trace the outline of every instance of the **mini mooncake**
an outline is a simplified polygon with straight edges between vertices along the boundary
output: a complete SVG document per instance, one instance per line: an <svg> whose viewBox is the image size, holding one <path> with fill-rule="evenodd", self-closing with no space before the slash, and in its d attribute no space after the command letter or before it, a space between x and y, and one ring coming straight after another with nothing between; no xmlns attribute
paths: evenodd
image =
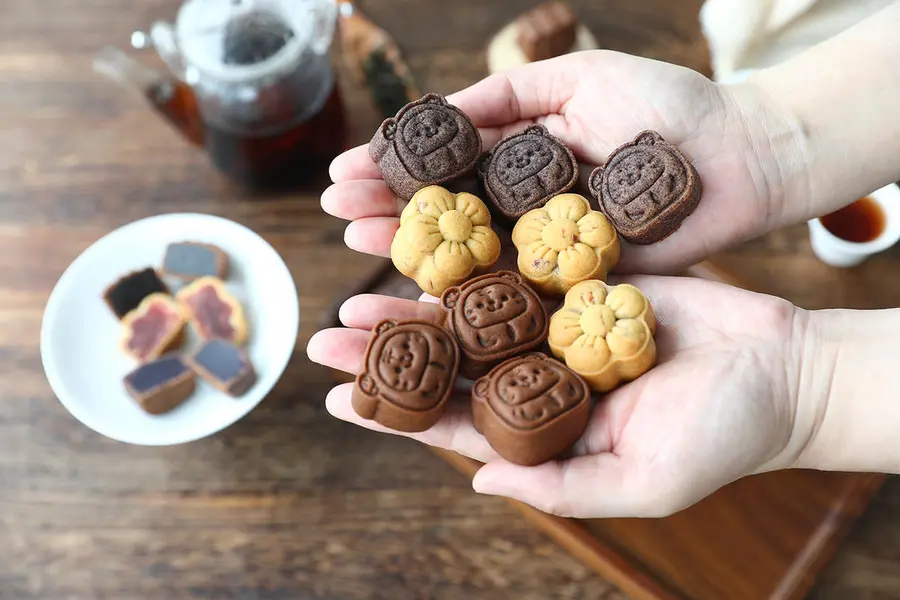
<svg viewBox="0 0 900 600"><path fill-rule="evenodd" d="M146 297L137 308L127 314L122 320L122 329L120 344L121 349L139 361L144 362L156 359L168 351L177 348L183 342L183 334L186 318L182 309L172 296L162 293L155 293Z"/></svg>
<svg viewBox="0 0 900 600"><path fill-rule="evenodd" d="M235 397L243 395L256 381L257 376L254 368L245 352L234 344L222 339L210 339L201 345L195 353L189 357L188 361L190 366L201 378L221 391Z"/></svg>
<svg viewBox="0 0 900 600"><path fill-rule="evenodd" d="M590 413L590 390L585 381L575 372L560 362L540 353L526 353L503 362L477 381L472 390L472 406L474 427L504 459L515 464L533 466L554 459L570 448L583 434L588 424Z"/></svg>
<svg viewBox="0 0 900 600"><path fill-rule="evenodd" d="M168 244L163 260L162 274L186 281L192 281L201 277L210 276L225 280L227 274L228 264L228 258L226 253L215 245L197 242L186 241Z"/></svg>
<svg viewBox="0 0 900 600"><path fill-rule="evenodd" d="M206 276L198 278L178 292L176 297L186 312L189 321L197 333L203 340L220 339L242 345L246 340L248 329L242 305L227 289L223 281L214 277Z"/></svg>
<svg viewBox="0 0 900 600"><path fill-rule="evenodd" d="M129 394L146 413L157 415L171 411L192 395L196 387L194 374L177 354L169 354L152 361L141 365L124 377L124 386Z"/></svg>
<svg viewBox="0 0 900 600"><path fill-rule="evenodd" d="M427 321L415 320L400 322L384 320L375 325L364 355L361 370L357 377L351 400L354 411L360 416L395 430L407 432L424 431L434 425L442 415L453 388L460 360L460 351L455 339L447 330Z"/></svg>
<svg viewBox="0 0 900 600"><path fill-rule="evenodd" d="M136 308L148 296L155 293L169 293L169 289L152 267L146 268L128 273L111 284L104 292L104 299L117 318L121 319Z"/></svg>

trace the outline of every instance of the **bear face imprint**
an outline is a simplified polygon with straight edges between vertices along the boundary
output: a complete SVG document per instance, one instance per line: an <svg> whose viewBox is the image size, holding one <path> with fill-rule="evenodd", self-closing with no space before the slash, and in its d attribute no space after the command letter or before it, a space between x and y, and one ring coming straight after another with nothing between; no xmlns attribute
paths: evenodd
<svg viewBox="0 0 900 600"><path fill-rule="evenodd" d="M528 361L519 364L509 370L498 379L497 388L499 398L508 405L515 406L521 405L541 397L554 387L560 380L559 374L549 365L539 363L535 361Z"/></svg>
<svg viewBox="0 0 900 600"><path fill-rule="evenodd" d="M423 157L428 155L451 142L459 133L459 125L455 114L450 109L438 104L425 104L416 107L405 115L400 125L402 142L414 156Z"/></svg>
<svg viewBox="0 0 900 600"><path fill-rule="evenodd" d="M545 360L532 358L522 360L500 373L496 377L491 397L494 410L504 420L511 425L531 429L539 427L563 414L588 398L586 391L573 374Z"/></svg>
<svg viewBox="0 0 900 600"><path fill-rule="evenodd" d="M514 287L508 284L499 282L473 290L467 294L463 302L463 313L466 321L469 326L476 329L481 329L513 320L527 310L528 302L522 293Z"/></svg>
<svg viewBox="0 0 900 600"><path fill-rule="evenodd" d="M422 335L416 332L406 331L402 331L394 333L386 333L387 339L384 340L378 362L378 377L387 386L396 391L409 392L419 388L423 379L429 356L429 341Z"/></svg>
<svg viewBox="0 0 900 600"><path fill-rule="evenodd" d="M551 142L545 138L537 137L529 137L506 145L496 156L494 160L495 169L501 183L506 186L513 186L537 174L549 165L553 158L553 152L549 145Z"/></svg>
<svg viewBox="0 0 900 600"><path fill-rule="evenodd" d="M608 184L611 200L619 205L626 205L632 202L653 186L654 183L662 177L666 169L666 162L661 152L655 149L640 149L628 153L615 163L608 172Z"/></svg>

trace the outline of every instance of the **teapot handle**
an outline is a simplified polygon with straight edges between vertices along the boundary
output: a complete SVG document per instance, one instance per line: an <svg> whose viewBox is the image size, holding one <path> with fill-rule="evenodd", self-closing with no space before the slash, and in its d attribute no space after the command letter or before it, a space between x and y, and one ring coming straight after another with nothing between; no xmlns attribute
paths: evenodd
<svg viewBox="0 0 900 600"><path fill-rule="evenodd" d="M180 48L176 40L173 27L169 22L157 21L151 25L149 35L139 31L132 33L132 46L138 49L143 49L151 44L159 56L167 66L172 74L184 82L188 77L186 64Z"/></svg>
<svg viewBox="0 0 900 600"><path fill-rule="evenodd" d="M339 7L338 6L338 0L321 0L315 4L321 5L311 9L313 20L315 24L313 31L315 32L311 45L312 49L318 54L323 55L329 51L336 27Z"/></svg>

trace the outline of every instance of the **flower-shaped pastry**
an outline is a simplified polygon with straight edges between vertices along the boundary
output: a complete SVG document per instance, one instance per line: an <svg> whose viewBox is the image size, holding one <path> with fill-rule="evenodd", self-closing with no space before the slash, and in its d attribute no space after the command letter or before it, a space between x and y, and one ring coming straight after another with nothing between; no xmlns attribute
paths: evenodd
<svg viewBox="0 0 900 600"><path fill-rule="evenodd" d="M391 257L395 266L402 274L413 279L423 291L434 296L440 296L445 289L463 282L476 270L486 270L496 262L500 254L500 240L490 226L490 213L485 204L477 197L468 193L455 194L439 186L429 186L417 191L400 215L400 227L392 240Z"/></svg>
<svg viewBox="0 0 900 600"><path fill-rule="evenodd" d="M512 232L512 240L518 251L518 270L535 287L547 294L565 294L572 286L581 281L606 278L608 272L618 261L620 253L620 244L616 230L601 212L591 210L589 203L582 195L567 193L554 196L541 208L529 211L518 220Z"/></svg>
<svg viewBox="0 0 900 600"><path fill-rule="evenodd" d="M653 336L656 328L655 315L647 298L634 286L627 284L612 286L596 280L579 282L566 293L563 306L551 316L548 339L551 352L584 378L592 389L599 392L610 391L622 383L636 379L652 367L656 360L656 348Z"/></svg>

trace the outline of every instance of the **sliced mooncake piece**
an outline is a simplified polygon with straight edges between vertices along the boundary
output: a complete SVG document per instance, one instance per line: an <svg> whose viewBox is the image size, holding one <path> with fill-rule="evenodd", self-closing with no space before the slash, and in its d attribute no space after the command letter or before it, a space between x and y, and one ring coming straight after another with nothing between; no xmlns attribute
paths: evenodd
<svg viewBox="0 0 900 600"><path fill-rule="evenodd" d="M247 326L242 305L228 290L221 279L206 276L197 279L179 291L176 297L184 309L191 324L202 340L220 339L232 342L237 345L243 345L247 336Z"/></svg>
<svg viewBox="0 0 900 600"><path fill-rule="evenodd" d="M162 293L155 293L148 296L133 310L122 319L122 332L120 342L121 349L142 363L156 359L168 351L176 348L182 344L186 317L183 310L172 296Z"/></svg>

